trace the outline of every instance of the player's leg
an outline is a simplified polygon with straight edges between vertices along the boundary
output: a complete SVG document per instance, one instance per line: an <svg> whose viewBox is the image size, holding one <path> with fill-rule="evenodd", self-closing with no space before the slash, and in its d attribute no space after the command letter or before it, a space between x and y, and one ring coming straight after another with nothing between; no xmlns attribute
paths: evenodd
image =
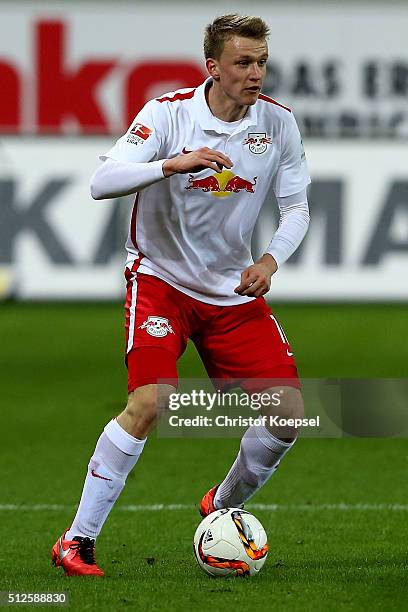
<svg viewBox="0 0 408 612"><path fill-rule="evenodd" d="M281 430L270 426L267 419L266 426L256 425L249 427L242 438L238 454L230 470L216 491L214 497L214 509L219 508L233 506L239 507L251 498L269 479L277 469L282 459L295 443L298 430L292 429ZM303 401L299 389L287 386L280 386L266 390L272 395L279 393L281 400L280 406L268 411L269 415L295 419L303 417Z"/></svg>
<svg viewBox="0 0 408 612"><path fill-rule="evenodd" d="M53 549L53 560L56 565L62 565L67 574L103 574L95 564L94 555L94 544L108 515L124 486L128 475L136 464L143 450L147 436L156 423L159 412L166 408L168 395L174 390L177 377L176 360L185 348L185 335L180 326L177 312L182 306L175 298L172 288L154 278L138 278L134 275L134 282L138 284L136 292L133 283L130 289L131 299L127 301L128 390L129 394L126 408L119 416L108 423L99 438L89 464L80 503L71 528L57 542ZM164 379L170 384L156 384Z"/></svg>
<svg viewBox="0 0 408 612"><path fill-rule="evenodd" d="M271 396L271 404L267 413L278 416L298 418L303 417L303 405L297 371L292 352L282 329L262 298L244 305L228 309L223 316L217 318L217 323L199 339L197 345L210 376L229 380L248 379L242 386L248 390L269 392ZM252 497L276 470L282 458L292 447L296 438L296 430L278 431L267 423L267 427L261 426L250 427L242 438L239 452L230 470L220 485L210 490L202 500L201 511L204 515L217 508L232 506L239 506ZM273 406L272 394L280 392L280 401L278 406Z"/></svg>
<svg viewBox="0 0 408 612"><path fill-rule="evenodd" d="M80 503L75 517L72 524L65 537L70 540L77 536L96 539L115 502L124 488L127 477L136 464L141 455L148 435L155 425L160 411L166 408L168 395L173 392L175 388L169 385L155 385L151 384L137 388L129 394L127 406L121 414L106 425L98 440L89 464Z"/></svg>
<svg viewBox="0 0 408 612"><path fill-rule="evenodd" d="M151 384L136 389L129 394L127 406L119 416L108 423L99 438L92 456L89 462L79 506L71 526L53 547L52 556L55 566L62 565L67 575L104 575L96 564L94 549L96 540L108 516L125 485L127 477L135 466L143 450L148 434L154 427L161 411L166 408L168 395L175 390L171 385L157 385Z"/></svg>

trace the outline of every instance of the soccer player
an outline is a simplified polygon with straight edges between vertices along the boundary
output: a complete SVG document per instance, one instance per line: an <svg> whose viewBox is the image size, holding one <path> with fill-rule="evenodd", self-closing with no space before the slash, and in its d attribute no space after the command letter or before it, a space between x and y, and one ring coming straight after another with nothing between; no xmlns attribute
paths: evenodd
<svg viewBox="0 0 408 612"><path fill-rule="evenodd" d="M219 17L205 29L204 47L208 79L198 87L171 92L148 102L137 116L126 134L105 154L91 181L91 195L98 200L136 193L128 240L125 274L127 282L126 323L128 382L128 402L124 411L105 426L91 457L78 510L71 526L58 540L51 551L54 564L63 567L67 575L104 575L95 560L95 540L142 452L147 438L175 387L159 381L177 379L176 363L191 337L211 378L221 380L223 388L237 380L248 393L263 390L280 393L280 404L269 412L283 417L303 417L303 406L295 359L284 332L262 296L269 290L272 276L296 249L307 231L309 220L306 188L310 181L299 131L291 110L261 93L268 56L268 26L260 17L243 17L235 14ZM220 485L213 486L201 501L200 512L204 516L218 508L243 505L267 481L296 440L296 431L281 432L269 426L252 426L245 432L235 461ZM263 256L253 263L250 252L251 236L263 202L272 187L280 209L280 224Z"/></svg>

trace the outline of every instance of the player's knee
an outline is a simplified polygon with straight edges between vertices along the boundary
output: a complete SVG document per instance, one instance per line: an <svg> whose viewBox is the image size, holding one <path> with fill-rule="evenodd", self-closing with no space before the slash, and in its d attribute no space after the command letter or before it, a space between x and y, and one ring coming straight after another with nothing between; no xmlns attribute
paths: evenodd
<svg viewBox="0 0 408 612"><path fill-rule="evenodd" d="M304 415L304 404L302 396L300 390L296 388L292 387L283 387L281 395L281 402L279 410L280 414L284 417L290 419L303 419Z"/></svg>
<svg viewBox="0 0 408 612"><path fill-rule="evenodd" d="M174 391L173 387L166 385L158 385L150 384L136 389L129 394L127 405L125 409L126 416L134 431L141 432L150 431L155 424L163 411L168 407L169 395Z"/></svg>
<svg viewBox="0 0 408 612"><path fill-rule="evenodd" d="M154 421L157 416L158 408L154 392L150 392L139 393L137 389L130 393L125 411L129 419L133 422L140 421L144 421L148 423Z"/></svg>
<svg viewBox="0 0 408 612"><path fill-rule="evenodd" d="M302 395L298 389L291 387L285 387L279 390L280 402L276 410L275 414L282 419L282 423L277 426L274 425L268 428L276 437L286 442L291 442L298 436L299 430L299 424L304 416L304 405Z"/></svg>
<svg viewBox="0 0 408 612"><path fill-rule="evenodd" d="M271 397L270 405L264 406L263 413L269 415L275 415L287 419L302 419L304 416L304 405L302 396L299 389L287 386L286 387L272 388L267 391Z"/></svg>

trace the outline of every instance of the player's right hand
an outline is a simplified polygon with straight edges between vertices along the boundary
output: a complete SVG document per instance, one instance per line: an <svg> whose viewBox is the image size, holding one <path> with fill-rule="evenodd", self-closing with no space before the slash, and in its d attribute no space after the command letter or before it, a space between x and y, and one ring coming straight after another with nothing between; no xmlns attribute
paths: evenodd
<svg viewBox="0 0 408 612"><path fill-rule="evenodd" d="M207 168L211 169L219 173L222 172L223 167L230 169L233 165L232 161L224 153L204 147L197 150L182 154L173 158L165 160L163 167L163 173L166 178L177 173L182 174L199 172Z"/></svg>

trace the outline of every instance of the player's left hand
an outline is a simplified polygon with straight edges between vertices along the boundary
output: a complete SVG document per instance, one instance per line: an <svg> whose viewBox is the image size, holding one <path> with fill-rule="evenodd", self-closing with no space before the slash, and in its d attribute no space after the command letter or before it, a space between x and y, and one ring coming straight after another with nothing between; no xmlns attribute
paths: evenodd
<svg viewBox="0 0 408 612"><path fill-rule="evenodd" d="M278 268L277 263L273 257L269 254L265 254L255 263L244 270L241 275L241 284L234 289L236 294L254 297L260 297L269 291L271 284L271 278Z"/></svg>

